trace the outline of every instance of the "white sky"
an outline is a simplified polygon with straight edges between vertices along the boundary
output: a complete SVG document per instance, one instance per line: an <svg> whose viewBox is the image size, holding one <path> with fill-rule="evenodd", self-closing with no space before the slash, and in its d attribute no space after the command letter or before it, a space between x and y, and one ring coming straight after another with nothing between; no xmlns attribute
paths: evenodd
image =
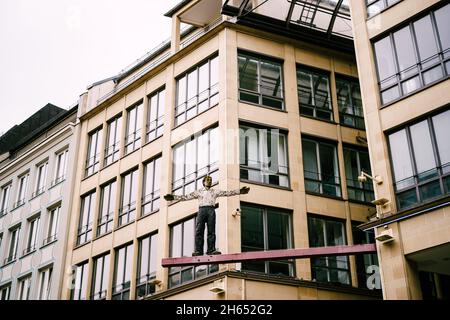
<svg viewBox="0 0 450 320"><path fill-rule="evenodd" d="M20 123L49 102L66 109L73 105L89 84L114 75L171 36L171 19L162 15L182 0L0 0L0 135L16 124Z"/></svg>

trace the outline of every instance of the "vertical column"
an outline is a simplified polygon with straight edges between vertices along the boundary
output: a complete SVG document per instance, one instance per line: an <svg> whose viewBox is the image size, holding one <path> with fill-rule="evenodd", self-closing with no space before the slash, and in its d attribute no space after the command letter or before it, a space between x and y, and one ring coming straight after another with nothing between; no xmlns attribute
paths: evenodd
<svg viewBox="0 0 450 320"><path fill-rule="evenodd" d="M172 55L179 51L180 45L180 20L177 15L173 15L172 18L172 24L171 43L171 53Z"/></svg>
<svg viewBox="0 0 450 320"><path fill-rule="evenodd" d="M306 201L304 182L303 161L301 149L301 133L299 107L297 84L296 67L296 55L294 46L286 44L284 48L284 57L283 72L285 88L285 102L286 110L289 114L288 121L288 145L290 184L292 190L293 204L293 230L294 248L307 248L309 243L308 238L308 227ZM311 279L311 271L309 259L297 259L295 263L297 278Z"/></svg>

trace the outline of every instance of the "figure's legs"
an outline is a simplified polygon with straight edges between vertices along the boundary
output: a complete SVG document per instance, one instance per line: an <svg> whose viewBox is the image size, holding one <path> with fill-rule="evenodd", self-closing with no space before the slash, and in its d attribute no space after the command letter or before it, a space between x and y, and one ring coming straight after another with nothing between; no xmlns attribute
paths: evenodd
<svg viewBox="0 0 450 320"><path fill-rule="evenodd" d="M195 236L195 252L193 252L197 255L202 255L203 253L204 239L205 223L207 222L208 213L206 209L208 208L200 207L199 210L196 221Z"/></svg>
<svg viewBox="0 0 450 320"><path fill-rule="evenodd" d="M210 254L216 251L215 245L216 241L215 227L216 221L216 217L214 207L210 207L209 209L208 207L207 222L207 253Z"/></svg>

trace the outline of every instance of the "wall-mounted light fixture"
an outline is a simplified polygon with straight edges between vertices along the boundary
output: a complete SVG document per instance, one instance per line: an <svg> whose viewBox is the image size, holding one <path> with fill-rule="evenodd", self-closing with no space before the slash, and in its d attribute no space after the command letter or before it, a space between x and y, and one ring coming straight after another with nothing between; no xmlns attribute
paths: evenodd
<svg viewBox="0 0 450 320"><path fill-rule="evenodd" d="M358 177L358 181L362 183L363 183L367 182L367 178L369 178L378 184L378 185L383 183L383 181L381 177L377 175L376 176L372 176L368 174L363 171L361 171L361 173Z"/></svg>
<svg viewBox="0 0 450 320"><path fill-rule="evenodd" d="M385 244L386 243L390 242L394 240L394 238L393 234L392 229L388 229L383 231L375 237L376 240L380 242Z"/></svg>

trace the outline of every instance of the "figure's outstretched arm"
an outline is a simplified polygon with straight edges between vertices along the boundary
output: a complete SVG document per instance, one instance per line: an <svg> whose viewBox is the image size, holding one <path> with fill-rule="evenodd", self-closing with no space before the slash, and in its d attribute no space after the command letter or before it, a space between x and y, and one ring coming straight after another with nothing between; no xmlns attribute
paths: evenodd
<svg viewBox="0 0 450 320"><path fill-rule="evenodd" d="M197 199L199 196L197 190L189 194L180 196L171 194L166 194L164 197L165 200L169 201L176 200L185 201L193 199Z"/></svg>
<svg viewBox="0 0 450 320"><path fill-rule="evenodd" d="M245 186L240 189L238 189L230 191L218 191L216 195L218 196L216 197L224 197L236 195L242 194L246 194L249 192L250 188Z"/></svg>

